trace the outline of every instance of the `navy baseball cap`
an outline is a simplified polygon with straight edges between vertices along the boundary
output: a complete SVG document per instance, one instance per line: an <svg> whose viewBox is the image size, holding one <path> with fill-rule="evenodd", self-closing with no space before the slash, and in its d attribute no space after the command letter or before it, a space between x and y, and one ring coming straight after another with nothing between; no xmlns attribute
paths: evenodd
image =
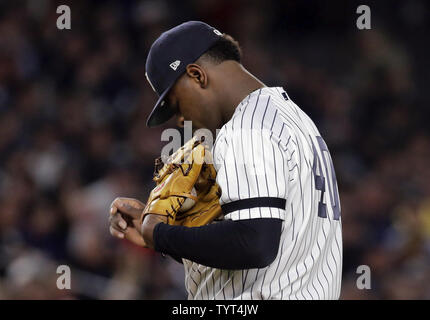
<svg viewBox="0 0 430 320"><path fill-rule="evenodd" d="M177 79L184 73L187 65L194 62L216 42L223 33L205 23L198 21L188 21L173 28L161 34L152 45L149 52L146 63L146 77L151 86L159 97L152 111L147 119L147 127L153 127L159 125L167 121L174 115L176 111L171 109L164 100L169 91L172 87Z"/></svg>

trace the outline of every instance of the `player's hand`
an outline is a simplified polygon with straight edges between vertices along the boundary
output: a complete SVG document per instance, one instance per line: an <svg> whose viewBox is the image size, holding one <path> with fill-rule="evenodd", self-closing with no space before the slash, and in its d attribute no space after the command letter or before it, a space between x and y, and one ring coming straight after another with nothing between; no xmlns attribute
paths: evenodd
<svg viewBox="0 0 430 320"><path fill-rule="evenodd" d="M140 218L145 205L138 200L130 198L120 198L115 199L111 204L109 218L109 229L112 236L121 239L126 239L139 246L148 247L144 239L141 234Z"/></svg>

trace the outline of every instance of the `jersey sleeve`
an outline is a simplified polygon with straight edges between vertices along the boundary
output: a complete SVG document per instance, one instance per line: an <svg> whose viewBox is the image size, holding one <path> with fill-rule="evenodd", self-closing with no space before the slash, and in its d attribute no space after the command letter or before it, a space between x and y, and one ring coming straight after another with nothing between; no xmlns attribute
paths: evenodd
<svg viewBox="0 0 430 320"><path fill-rule="evenodd" d="M225 130L223 135L219 137L217 157L217 181L222 191L220 202L225 214L225 219L237 220L259 218L272 218L285 219L285 205L287 197L289 172L286 163L287 154L283 148L283 144L277 135L272 131L261 128L241 129Z"/></svg>

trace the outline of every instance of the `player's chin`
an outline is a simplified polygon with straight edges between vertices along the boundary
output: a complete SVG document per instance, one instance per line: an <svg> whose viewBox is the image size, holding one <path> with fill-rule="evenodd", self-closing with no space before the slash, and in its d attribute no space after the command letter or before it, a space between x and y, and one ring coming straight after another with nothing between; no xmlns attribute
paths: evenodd
<svg viewBox="0 0 430 320"><path fill-rule="evenodd" d="M210 120L210 115L207 115L207 119L203 119L185 120L186 121L191 121L188 123L186 123L185 128L190 128L191 126L192 131L192 135L194 136L196 135L196 131L200 130L197 133L200 135L205 135L209 132L211 132L210 127L211 127L207 120Z"/></svg>

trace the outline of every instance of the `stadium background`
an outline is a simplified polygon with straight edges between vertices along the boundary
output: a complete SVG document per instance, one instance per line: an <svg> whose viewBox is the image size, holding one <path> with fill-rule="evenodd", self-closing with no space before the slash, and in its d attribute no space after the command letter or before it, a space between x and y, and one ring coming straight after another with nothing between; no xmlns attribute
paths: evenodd
<svg viewBox="0 0 430 320"><path fill-rule="evenodd" d="M119 194L145 200L151 185L153 160L161 150L160 132L174 123L155 129L146 129L145 120L156 98L144 77L144 63L150 44L162 31L188 20L202 20L231 35L239 41L243 50L245 67L267 84L283 86L296 103L316 121L332 152L339 182L344 233L344 269L342 299L430 299L430 156L428 74L429 42L429 3L423 0L403 1L233 1L222 0L198 1L51 1L47 0L11 1L1 0L0 8L0 299L185 299L183 267L170 259L113 239L108 232L107 215L110 202ZM57 290L55 269L61 264L70 265L72 272L72 290ZM356 26L358 4L368 4L372 11L372 30L359 31ZM72 30L56 29L56 7L64 3L71 7ZM372 272L372 290L356 289L357 266L370 265Z"/></svg>

